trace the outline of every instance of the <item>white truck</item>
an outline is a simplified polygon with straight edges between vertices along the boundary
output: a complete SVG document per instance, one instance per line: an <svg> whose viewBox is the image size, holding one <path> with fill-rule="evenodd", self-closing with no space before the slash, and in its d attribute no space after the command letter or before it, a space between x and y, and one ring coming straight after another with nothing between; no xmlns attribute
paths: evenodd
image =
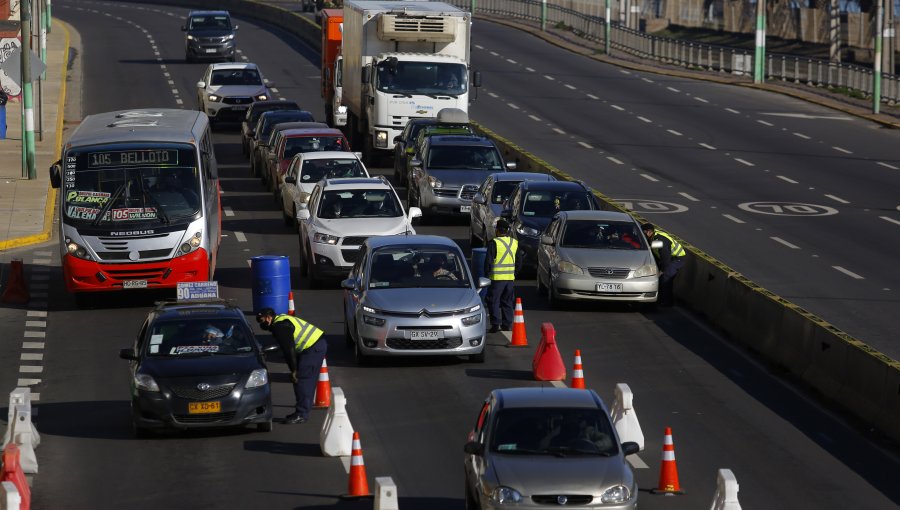
<svg viewBox="0 0 900 510"><path fill-rule="evenodd" d="M448 3L425 1L384 1L346 0L344 6L342 53L343 59L343 103L348 108L347 132L355 149L361 150L370 165L393 154L394 137L399 135L409 119L434 117L443 108L456 108L468 112L470 86L480 87L480 72L470 72L471 15Z"/></svg>

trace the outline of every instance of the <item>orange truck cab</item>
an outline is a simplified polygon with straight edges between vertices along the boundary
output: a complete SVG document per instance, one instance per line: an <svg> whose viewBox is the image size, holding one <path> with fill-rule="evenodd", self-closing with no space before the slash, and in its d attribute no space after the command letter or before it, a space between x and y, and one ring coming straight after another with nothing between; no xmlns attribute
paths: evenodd
<svg viewBox="0 0 900 510"><path fill-rule="evenodd" d="M343 9L322 9L321 14L322 39L321 64L321 94L325 103L326 121L331 127L344 126L347 122L346 107L341 104L341 97L342 89L341 85L342 63L341 53L343 18Z"/></svg>

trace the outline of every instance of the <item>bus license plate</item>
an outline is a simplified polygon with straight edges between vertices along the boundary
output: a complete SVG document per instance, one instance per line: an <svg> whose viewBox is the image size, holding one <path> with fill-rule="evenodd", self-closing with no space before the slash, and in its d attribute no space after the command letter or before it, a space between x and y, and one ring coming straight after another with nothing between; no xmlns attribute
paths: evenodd
<svg viewBox="0 0 900 510"><path fill-rule="evenodd" d="M221 412L221 401L210 401L208 402L192 402L188 403L188 414L198 414L217 413Z"/></svg>
<svg viewBox="0 0 900 510"><path fill-rule="evenodd" d="M467 206L460 206L460 212L463 213L470 213L471 211L471 206L469 205L465 205Z"/></svg>
<svg viewBox="0 0 900 510"><path fill-rule="evenodd" d="M597 283L596 288L596 292L605 292L620 293L623 291L623 287L621 283Z"/></svg>
<svg viewBox="0 0 900 510"><path fill-rule="evenodd" d="M136 289L147 288L148 284L147 280L127 280L123 282L123 289Z"/></svg>
<svg viewBox="0 0 900 510"><path fill-rule="evenodd" d="M444 331L440 330L413 330L409 332L410 334L410 339L415 340L425 340L440 339L444 337Z"/></svg>

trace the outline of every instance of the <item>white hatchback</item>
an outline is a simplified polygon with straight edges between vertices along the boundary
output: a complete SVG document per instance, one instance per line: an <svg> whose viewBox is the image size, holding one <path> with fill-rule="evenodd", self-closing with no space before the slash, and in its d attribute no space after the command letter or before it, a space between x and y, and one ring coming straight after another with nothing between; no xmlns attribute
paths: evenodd
<svg viewBox="0 0 900 510"><path fill-rule="evenodd" d="M251 103L270 99L272 95L268 88L275 85L264 78L255 63L215 63L209 65L204 73L203 78L197 84L199 110L207 114L212 122L242 122Z"/></svg>
<svg viewBox="0 0 900 510"><path fill-rule="evenodd" d="M297 224L297 213L307 202L311 193L319 181L325 179L360 177L369 177L369 173L360 158L360 154L342 151L324 151L322 152L302 152L295 155L291 161L285 174L284 182L279 184L279 192L281 200L283 217L286 225Z"/></svg>
<svg viewBox="0 0 900 510"><path fill-rule="evenodd" d="M300 256L300 272L308 278L311 287L317 287L325 277L345 278L358 258L360 247L367 238L374 236L414 235L415 231L411 224L413 218L421 217L422 213L418 207L412 207L406 213L394 188L382 175L376 178L348 178L326 179L317 183L304 207L298 209Z"/></svg>

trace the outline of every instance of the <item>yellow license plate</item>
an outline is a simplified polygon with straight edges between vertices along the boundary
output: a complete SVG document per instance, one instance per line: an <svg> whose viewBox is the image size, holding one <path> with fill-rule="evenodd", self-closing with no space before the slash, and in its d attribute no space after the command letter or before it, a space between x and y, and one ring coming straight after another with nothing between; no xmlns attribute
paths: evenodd
<svg viewBox="0 0 900 510"><path fill-rule="evenodd" d="M217 401L213 401L209 402L194 402L188 403L188 410L189 414L194 414L217 413L221 412L221 402Z"/></svg>

